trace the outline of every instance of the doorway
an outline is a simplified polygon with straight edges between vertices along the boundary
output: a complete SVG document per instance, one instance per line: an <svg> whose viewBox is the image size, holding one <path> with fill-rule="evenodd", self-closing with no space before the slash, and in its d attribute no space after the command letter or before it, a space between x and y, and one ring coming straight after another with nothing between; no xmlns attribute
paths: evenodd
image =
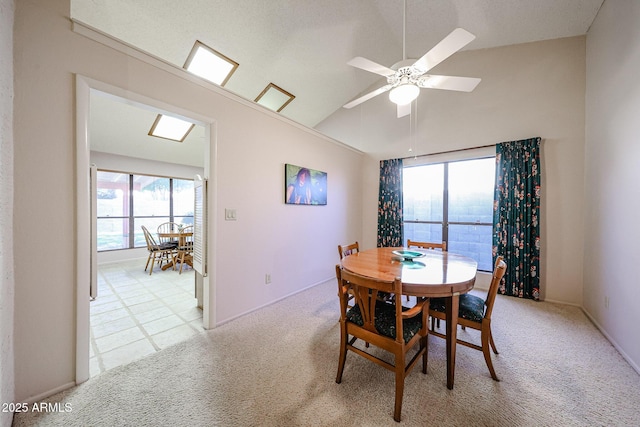
<svg viewBox="0 0 640 427"><path fill-rule="evenodd" d="M91 224L94 213L91 208L90 178L91 150L105 150L101 142L92 143L90 136L91 127L101 125L94 115L97 110L94 99L118 104L130 112L124 114L131 119L133 109L154 117L160 113L189 120L201 129L201 145L199 158L203 159L201 170L205 179L212 176L211 165L216 163L210 156L215 154L214 121L208 118L81 76L76 76L77 112L77 171L78 203L77 211L78 233L77 281L78 285L76 383L84 382L96 368L90 366L90 356L95 356L95 340L90 331L90 306L89 289L92 275L95 279L100 273L104 285L114 292L114 284L104 277L110 275L117 280L115 271L101 273L97 263L97 251L92 247ZM213 328L215 318L211 298L213 294L213 282L204 269L202 274L192 270L183 271L182 276L176 271L176 280L183 284L174 286L172 290L152 288L153 292L145 294L140 287L155 277L161 282L170 283L168 275L175 271L154 271L151 276L143 271L147 255L146 247L132 250L132 256L138 258L135 266L124 262L116 268L129 282L137 280L128 271L134 275L143 272L138 283L124 283L124 297L111 292L111 302L124 310L119 321L110 325L123 324L128 331L113 337L112 342L119 342L129 336L143 348L142 353L150 351L145 342L155 342L155 352L170 344L173 334L157 335L153 341L151 335L160 334L173 323L174 327L185 326L194 330L193 325L177 325L177 320L201 322L203 329ZM189 285L185 285L190 280L194 289L200 286L202 314L200 319L195 318L195 313L185 314L189 309L180 311L185 306L172 309L168 295L181 288L187 293ZM140 310L145 304L152 305L151 296L160 299L164 298L164 306L158 306L155 314L145 314ZM203 218L205 223L214 222L215 211L212 207L212 196L206 205L208 214ZM119 162L126 162L133 158L144 158L139 154L122 152L118 158ZM206 227L209 231L202 237L205 243L213 239L212 227ZM109 339L104 339L102 346L104 350L110 347ZM208 264L213 255L210 251L206 256L205 263ZM116 136L120 140L132 145L126 137ZM167 154L179 158L184 154ZM109 306L103 306L100 310L108 310ZM117 126L120 132L126 126ZM129 320L123 315L126 310ZM152 159L157 163L163 159ZM157 146L154 151L162 151ZM138 306L132 311L136 301Z"/></svg>
<svg viewBox="0 0 640 427"><path fill-rule="evenodd" d="M176 249L169 251L157 262L151 263L146 239L158 242L158 227L167 223L175 224L178 231L184 228L193 230L195 182L186 177L205 174L201 167L180 171L179 165L126 156L126 151L91 143L92 175L92 198L95 208L92 220L95 225L93 235L97 248L92 249L92 255L97 256L96 277L92 278L90 309L90 377L136 360L203 332L202 309L195 296L195 271L189 263L180 263L174 268L178 253ZM99 96L92 97L91 107L92 114L90 140L111 139L111 135L100 135L94 123L101 119L95 116L108 116L113 123L119 123L117 111L123 107L112 102L106 107L99 107ZM128 108L126 114L142 122L154 120L153 114L141 114ZM142 174L143 170L148 173L163 173L173 177ZM194 150L195 159L202 159L202 153ZM193 139L184 141L185 146L194 145ZM149 235L145 238L143 227L147 228ZM159 143L174 144L170 140Z"/></svg>

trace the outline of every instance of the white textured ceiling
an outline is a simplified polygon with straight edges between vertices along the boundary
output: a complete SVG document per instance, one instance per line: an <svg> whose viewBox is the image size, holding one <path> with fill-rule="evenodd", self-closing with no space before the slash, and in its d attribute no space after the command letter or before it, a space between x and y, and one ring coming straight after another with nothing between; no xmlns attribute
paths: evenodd
<svg viewBox="0 0 640 427"><path fill-rule="evenodd" d="M145 107L124 102L118 98L101 95L97 92L92 92L91 97L89 138L91 150L101 152L123 155L132 157L199 167L204 167L204 149L205 130L203 126L195 126L182 143L166 139L150 136L148 134L157 116L158 112L150 107Z"/></svg>
<svg viewBox="0 0 640 427"><path fill-rule="evenodd" d="M294 94L296 98L280 114L312 128L379 80L379 76L348 66L347 61L356 56L363 56L388 67L403 59L403 0L180 0L72 0L72 17L176 65L183 65L195 41L199 40L241 64L225 88L251 101L271 82ZM478 49L586 34L604 0L407 0L406 57L419 58L455 28L461 27L478 36L465 49Z"/></svg>

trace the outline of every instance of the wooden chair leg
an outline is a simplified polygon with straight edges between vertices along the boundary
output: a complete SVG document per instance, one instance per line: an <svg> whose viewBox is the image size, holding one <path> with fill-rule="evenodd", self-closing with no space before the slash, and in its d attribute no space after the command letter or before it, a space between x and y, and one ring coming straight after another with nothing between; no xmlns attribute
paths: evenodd
<svg viewBox="0 0 640 427"><path fill-rule="evenodd" d="M489 332L490 344L492 349L495 354L499 354L499 352L498 352L490 329L489 328L490 334Z"/></svg>
<svg viewBox="0 0 640 427"><path fill-rule="evenodd" d="M336 383L340 384L345 364L346 358L347 348L347 336L345 326L342 322L340 323L341 331L340 352L338 369L336 379Z"/></svg>
<svg viewBox="0 0 640 427"><path fill-rule="evenodd" d="M421 338L421 345L425 350L423 354L423 366L422 373L425 374L427 373L428 355L428 334Z"/></svg>
<svg viewBox="0 0 640 427"><path fill-rule="evenodd" d="M183 250L180 254L180 265L179 274L181 274L183 267L185 257L185 253Z"/></svg>
<svg viewBox="0 0 640 427"><path fill-rule="evenodd" d="M149 275L152 275L153 270L155 262L156 257L154 251L151 261L151 266L149 271Z"/></svg>
<svg viewBox="0 0 640 427"><path fill-rule="evenodd" d="M395 421L400 422L401 420L401 415L403 395L404 385L405 367L404 365L405 361L400 355L396 355L395 360L395 377L396 387L395 396L394 419Z"/></svg>
<svg viewBox="0 0 640 427"><path fill-rule="evenodd" d="M482 351L488 368L490 372L492 379L496 381L499 381L492 364L491 356L489 348L490 344L489 345L490 337L490 329L485 327L482 328L481 335Z"/></svg>
<svg viewBox="0 0 640 427"><path fill-rule="evenodd" d="M179 255L179 253L175 252L177 253L172 253L171 255L172 257L174 267L175 266L177 262Z"/></svg>
<svg viewBox="0 0 640 427"><path fill-rule="evenodd" d="M151 261L152 254L150 253L147 260L144 271L147 271L148 266L150 261Z"/></svg>

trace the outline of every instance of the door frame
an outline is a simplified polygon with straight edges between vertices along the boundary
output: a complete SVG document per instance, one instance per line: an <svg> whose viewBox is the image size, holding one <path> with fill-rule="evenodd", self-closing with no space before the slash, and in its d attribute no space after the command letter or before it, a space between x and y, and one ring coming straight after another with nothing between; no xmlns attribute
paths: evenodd
<svg viewBox="0 0 640 427"><path fill-rule="evenodd" d="M90 143L89 138L91 91L97 91L120 99L133 105L153 107L156 111L182 116L191 120L205 128L204 159L204 178L208 179L207 216L207 275L203 277L203 327L208 330L216 326L215 293L215 259L216 213L217 137L217 125L214 119L102 82L76 74L76 183L77 196L76 217L77 236L76 247L76 283L77 287L76 316L77 329L76 338L76 385L90 378L89 356L90 342L90 307L91 259L98 255L91 252L91 204L90 179Z"/></svg>

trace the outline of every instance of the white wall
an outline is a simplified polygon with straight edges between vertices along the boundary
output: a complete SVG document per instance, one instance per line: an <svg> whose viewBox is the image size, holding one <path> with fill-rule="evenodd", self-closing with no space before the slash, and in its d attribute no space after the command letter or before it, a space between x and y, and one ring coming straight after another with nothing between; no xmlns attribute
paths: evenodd
<svg viewBox="0 0 640 427"><path fill-rule="evenodd" d="M418 108L419 124L413 154L428 154L538 136L542 137L541 265L541 299L581 305L582 291L584 165L585 36L562 39L457 53L438 67L438 74L464 75L482 77L482 82L472 93L461 95L445 91L422 91ZM365 190L363 194L363 244L367 247L376 245L378 158L408 157L408 127L389 138L388 147L376 148L364 170ZM388 125L389 110L382 116L368 115L342 109L319 125L319 129L337 139L363 141L359 146L364 150L367 140L378 134L388 135L382 127L397 126L398 119ZM390 103L386 98L375 102Z"/></svg>
<svg viewBox="0 0 640 427"><path fill-rule="evenodd" d="M640 314L637 305L639 289L637 268L640 264L638 213L640 209L640 181L639 177L640 163L640 122L637 117L640 110L640 25L640 2L633 0L606 1L589 32L587 39L586 136L586 170L585 231L584 308L593 320L636 369L640 373L640 336L638 329ZM609 306L604 305L608 297Z"/></svg>
<svg viewBox="0 0 640 427"><path fill-rule="evenodd" d="M196 174L203 175L205 170L203 168L173 163L163 162L120 155L95 151L91 151L90 156L90 162L96 164L98 169L127 172L141 174L162 176L185 179L193 179Z"/></svg>
<svg viewBox="0 0 640 427"><path fill-rule="evenodd" d="M16 288L15 303L16 364L15 369L16 399L21 400L42 396L71 384L75 381L76 286L75 269L76 235L74 209L76 199L75 178L75 106L74 73L79 74L216 120L217 156L217 215L215 248L218 255L217 268L211 273L217 283L216 320L220 323L332 277L337 259L336 244L360 237L360 229L352 229L359 224L362 155L260 108L249 106L219 89L209 89L192 77L179 77L71 32L68 0L19 2L16 6L15 48L20 54L15 61L15 136L15 193L28 196L15 199L14 231L20 238L15 243ZM325 171L328 175L328 206L284 206L284 163L291 163ZM224 208L237 209L237 221L224 221ZM264 285L264 273L271 273L272 284ZM56 242L55 248L41 242Z"/></svg>
<svg viewBox="0 0 640 427"><path fill-rule="evenodd" d="M0 403L14 402L14 295L15 285L14 280L13 235L12 229L13 213L13 100L14 93L13 80L13 30L14 2L10 0L0 0L0 213L0 269L2 273L0 279ZM0 412L0 426L10 426L13 414L8 412Z"/></svg>

